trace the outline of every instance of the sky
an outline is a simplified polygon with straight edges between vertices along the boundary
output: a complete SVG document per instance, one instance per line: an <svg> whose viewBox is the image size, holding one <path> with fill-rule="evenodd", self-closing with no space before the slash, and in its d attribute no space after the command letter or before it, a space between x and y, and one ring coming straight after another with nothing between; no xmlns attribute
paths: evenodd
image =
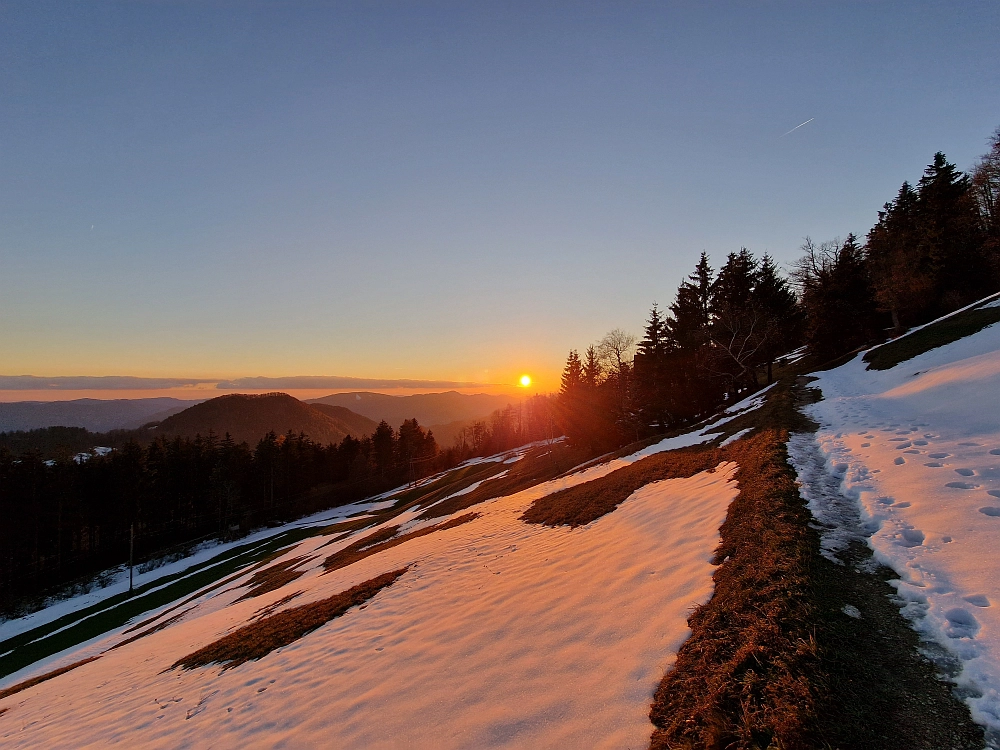
<svg viewBox="0 0 1000 750"><path fill-rule="evenodd" d="M0 2L0 376L127 376L207 382L253 377L333 376L489 390L512 387L523 372L534 376L533 390L554 390L569 349L584 349L614 327L640 334L651 304L667 305L703 250L716 266L742 246L790 265L806 235L818 241L867 232L905 179L914 183L939 149L963 170L971 167L1000 123L1000 5L994 2L806 3L167 2L141 2ZM0 401L133 392L92 383L81 389L0 388Z"/></svg>

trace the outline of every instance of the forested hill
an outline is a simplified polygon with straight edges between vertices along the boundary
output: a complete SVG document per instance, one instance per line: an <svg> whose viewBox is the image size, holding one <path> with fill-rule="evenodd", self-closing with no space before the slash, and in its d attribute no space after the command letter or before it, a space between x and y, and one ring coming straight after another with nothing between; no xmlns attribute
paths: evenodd
<svg viewBox="0 0 1000 750"><path fill-rule="evenodd" d="M378 425L374 421L343 408L319 407L307 404L283 392L258 395L234 394L218 397L191 407L162 421L155 429L155 434L186 437L205 436L211 431L220 438L228 433L235 443L246 442L253 446L267 433L285 434L290 431L294 434L305 433L315 442L322 444L339 443L347 434L359 438L373 433Z"/></svg>

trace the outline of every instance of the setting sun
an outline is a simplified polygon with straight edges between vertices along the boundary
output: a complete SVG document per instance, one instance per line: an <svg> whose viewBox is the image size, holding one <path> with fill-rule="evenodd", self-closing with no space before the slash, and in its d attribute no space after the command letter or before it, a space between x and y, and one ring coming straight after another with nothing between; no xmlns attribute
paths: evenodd
<svg viewBox="0 0 1000 750"><path fill-rule="evenodd" d="M521 376L519 382L520 386L525 388L530 386L532 382L531 377L526 374Z"/></svg>

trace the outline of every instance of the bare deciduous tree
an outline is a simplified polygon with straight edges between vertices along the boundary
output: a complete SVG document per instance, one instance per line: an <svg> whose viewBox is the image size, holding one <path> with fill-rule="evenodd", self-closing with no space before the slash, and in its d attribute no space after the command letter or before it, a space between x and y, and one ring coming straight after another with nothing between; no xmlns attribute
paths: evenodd
<svg viewBox="0 0 1000 750"><path fill-rule="evenodd" d="M636 337L632 334L616 328L605 335L599 343L597 349L598 358L605 370L613 373L617 376L621 376L624 367L630 362L635 349Z"/></svg>

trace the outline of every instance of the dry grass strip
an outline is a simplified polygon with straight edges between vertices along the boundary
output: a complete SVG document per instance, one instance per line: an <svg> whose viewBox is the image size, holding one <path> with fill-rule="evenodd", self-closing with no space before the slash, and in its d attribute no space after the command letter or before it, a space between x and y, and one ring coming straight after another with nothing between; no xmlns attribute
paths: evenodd
<svg viewBox="0 0 1000 750"><path fill-rule="evenodd" d="M478 513L468 513L442 523L423 528L397 537L399 526L389 526L365 537L339 551L328 556L324 562L325 573L341 569L370 556L412 540L429 534L458 526L471 521L480 516Z"/></svg>
<svg viewBox="0 0 1000 750"><path fill-rule="evenodd" d="M154 633L166 628L180 620L195 607L190 607L175 615L162 621L154 626L120 642L110 647L107 651L114 650ZM131 632L131 629L124 632Z"/></svg>
<svg viewBox="0 0 1000 750"><path fill-rule="evenodd" d="M302 576L305 571L294 570L295 568L311 560L310 556L301 556L275 564L254 573L245 585L249 590L235 601L238 602L277 590Z"/></svg>
<svg viewBox="0 0 1000 750"><path fill-rule="evenodd" d="M261 658L273 651L292 643L351 609L368 601L383 589L391 585L406 572L406 567L376 577L328 598L282 611L242 627L210 644L176 661L169 669L180 667L188 670L216 663L227 669Z"/></svg>
<svg viewBox="0 0 1000 750"><path fill-rule="evenodd" d="M270 615L282 606L301 595L304 591L298 591L287 595L276 601L256 611L250 619L253 620L261 619Z"/></svg>
<svg viewBox="0 0 1000 750"><path fill-rule="evenodd" d="M653 749L722 750L779 748L793 750L821 747L816 735L817 705L824 690L812 626L817 616L810 594L810 565L817 541L808 529L809 513L798 493L794 473L787 464L785 450L786 432L770 429L728 445L722 452L738 463L739 492L721 529L721 542L716 553L715 592L711 600L696 610L689 620L692 634L679 651L675 665L661 681L649 716L656 727L650 744Z"/></svg>
<svg viewBox="0 0 1000 750"><path fill-rule="evenodd" d="M323 527L317 532L317 536L325 536L333 534L340 536L345 533L352 533L378 523L378 519L374 513L363 518L350 519L342 521Z"/></svg>
<svg viewBox="0 0 1000 750"><path fill-rule="evenodd" d="M59 676L100 658L100 654L73 663L47 673L26 680L0 691L0 700L29 688Z"/></svg>
<svg viewBox="0 0 1000 750"><path fill-rule="evenodd" d="M612 511L640 487L658 480L690 477L700 472L713 469L724 460L724 450L713 448L695 447L674 450L649 456L600 478L539 498L521 516L522 521L552 526L567 525L574 527L586 524Z"/></svg>
<svg viewBox="0 0 1000 750"><path fill-rule="evenodd" d="M509 465L507 476L486 481L474 491L444 501L429 507L420 515L419 519L429 519L447 516L491 499L507 496L557 477L591 458L593 454L584 449L571 446L563 441L533 448L521 460Z"/></svg>

